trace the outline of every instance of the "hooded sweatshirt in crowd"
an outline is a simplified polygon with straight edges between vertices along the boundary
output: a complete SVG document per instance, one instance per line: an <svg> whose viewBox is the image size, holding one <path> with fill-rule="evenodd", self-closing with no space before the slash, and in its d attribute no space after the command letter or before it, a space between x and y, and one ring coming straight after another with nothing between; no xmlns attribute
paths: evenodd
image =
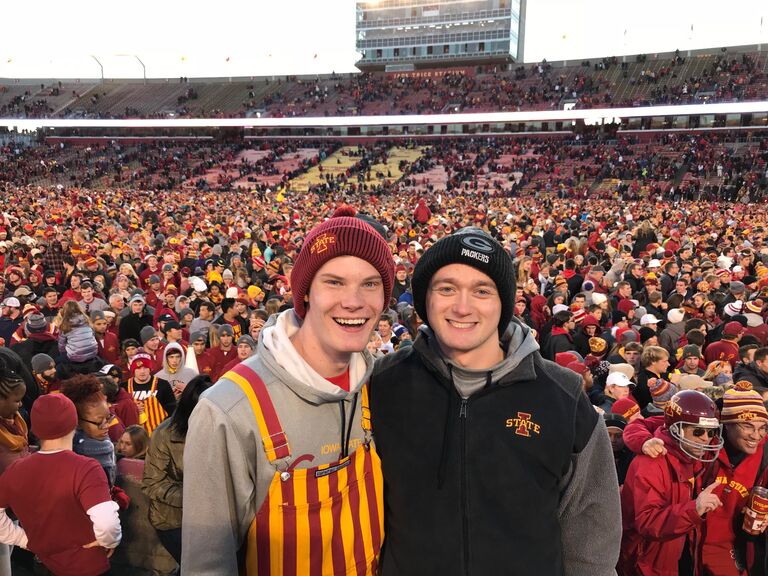
<svg viewBox="0 0 768 576"><path fill-rule="evenodd" d="M167 381L173 387L175 382L180 382L185 385L189 383L198 373L185 365L186 359L186 355L184 349L180 344L174 342L168 344L165 348L163 354L163 368L154 375L159 378ZM181 359L179 367L175 371L169 368L167 359L168 353L173 350L178 350L181 354Z"/></svg>
<svg viewBox="0 0 768 576"><path fill-rule="evenodd" d="M215 385L203 394L191 417L185 448L184 469L182 564L186 573L198 576L237 574L237 552L245 540L251 522L260 508L275 474L275 467L267 460L251 404L239 385L223 376ZM366 351L352 355L349 370L350 392L340 389L318 374L297 352L289 338L299 330L299 319L291 309L269 319L261 333L256 354L242 363L258 373L266 387L291 448L293 465L297 468L313 467L339 461L342 429L352 420L349 448L351 454L365 438L360 423L360 391L373 369L373 357ZM345 413L346 423L340 421Z"/></svg>

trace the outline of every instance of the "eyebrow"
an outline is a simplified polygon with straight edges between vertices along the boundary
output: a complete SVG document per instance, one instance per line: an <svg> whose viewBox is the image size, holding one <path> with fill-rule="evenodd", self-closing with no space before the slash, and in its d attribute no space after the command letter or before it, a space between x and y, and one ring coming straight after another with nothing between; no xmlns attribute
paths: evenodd
<svg viewBox="0 0 768 576"><path fill-rule="evenodd" d="M481 280L471 285L472 288L481 287L490 287L496 290L496 286L494 282L489 280ZM449 283L455 285L460 283L458 279L451 277L440 279L433 281L433 284Z"/></svg>
<svg viewBox="0 0 768 576"><path fill-rule="evenodd" d="M346 277L331 273L324 273L319 275L321 278L345 281L351 281L355 280ZM382 279L379 275L373 275L362 279L362 282L379 281Z"/></svg>

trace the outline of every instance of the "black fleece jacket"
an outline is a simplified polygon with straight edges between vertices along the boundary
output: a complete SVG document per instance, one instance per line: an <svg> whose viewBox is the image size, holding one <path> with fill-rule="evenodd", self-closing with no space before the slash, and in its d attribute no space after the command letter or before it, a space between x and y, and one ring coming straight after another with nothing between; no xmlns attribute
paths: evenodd
<svg viewBox="0 0 768 576"><path fill-rule="evenodd" d="M377 451L382 459L385 493L385 543L381 559L382 575L495 575L544 576L567 575L614 576L621 535L619 499L613 456L605 427L581 389L578 375L543 359L538 352L527 354L512 371L493 383L490 371L487 385L464 401L456 390L448 367L429 344L430 331L421 331L413 346L382 359L376 366L370 384L372 421Z"/></svg>

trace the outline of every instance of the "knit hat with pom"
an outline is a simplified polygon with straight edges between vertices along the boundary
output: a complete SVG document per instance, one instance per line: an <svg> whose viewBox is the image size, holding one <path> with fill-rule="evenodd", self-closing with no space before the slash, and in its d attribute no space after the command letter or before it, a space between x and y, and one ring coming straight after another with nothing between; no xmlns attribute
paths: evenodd
<svg viewBox="0 0 768 576"><path fill-rule="evenodd" d="M369 218L356 217L354 207L342 206L335 211L331 218L314 228L307 236L302 248L295 261L291 278L294 308L297 315L303 319L306 313L306 298L313 278L317 272L327 261L340 256L355 256L371 264L379 273L382 279L384 291L384 309L388 307L392 292L394 279L394 262L392 253L385 239L370 222Z"/></svg>
<svg viewBox="0 0 768 576"><path fill-rule="evenodd" d="M755 420L757 419L768 420L768 415L762 398L758 392L752 389L751 383L745 380L737 381L733 388L726 390L723 396L723 407L721 413L721 420L722 424Z"/></svg>
<svg viewBox="0 0 768 576"><path fill-rule="evenodd" d="M653 381L653 379L649 379L648 384L654 406L663 410L678 390L676 385L662 378L658 378Z"/></svg>

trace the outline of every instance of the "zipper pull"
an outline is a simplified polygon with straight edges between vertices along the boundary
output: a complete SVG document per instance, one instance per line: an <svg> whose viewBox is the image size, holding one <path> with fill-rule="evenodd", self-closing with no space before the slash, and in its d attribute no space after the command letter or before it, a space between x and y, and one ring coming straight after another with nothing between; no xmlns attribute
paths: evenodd
<svg viewBox="0 0 768 576"><path fill-rule="evenodd" d="M467 414L467 399L462 399L460 409L460 415L459 413L460 418L466 418Z"/></svg>

